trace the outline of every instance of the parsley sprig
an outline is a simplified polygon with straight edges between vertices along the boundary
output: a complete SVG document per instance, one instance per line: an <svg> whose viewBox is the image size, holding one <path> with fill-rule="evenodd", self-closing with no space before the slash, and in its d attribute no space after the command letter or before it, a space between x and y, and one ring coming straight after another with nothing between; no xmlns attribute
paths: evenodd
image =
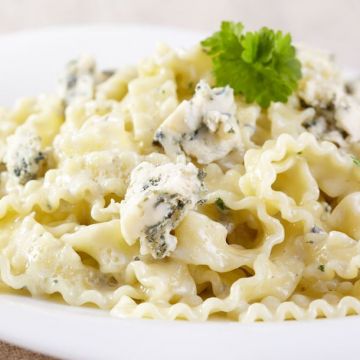
<svg viewBox="0 0 360 360"><path fill-rule="evenodd" d="M213 71L217 86L230 85L236 93L243 94L247 102L257 102L262 108L267 108L272 101L286 102L289 96L296 89L298 81L301 77L301 65L296 56L296 51L291 41L291 35L269 29L265 27L256 32L249 32L243 33L244 26L240 23L223 21L220 30L201 42L202 48L212 57Z"/></svg>

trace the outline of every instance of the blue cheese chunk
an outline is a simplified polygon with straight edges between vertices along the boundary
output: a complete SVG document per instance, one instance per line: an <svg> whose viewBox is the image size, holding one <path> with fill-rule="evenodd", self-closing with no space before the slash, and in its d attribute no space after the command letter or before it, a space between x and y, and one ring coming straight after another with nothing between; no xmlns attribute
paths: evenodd
<svg viewBox="0 0 360 360"><path fill-rule="evenodd" d="M336 66L331 55L321 52L305 48L299 48L299 57L302 63L303 76L299 83L298 95L303 102L308 106L314 107L317 112L317 116L315 120L307 126L308 130L313 133L319 138L331 141L341 146L347 146L344 138L348 135L347 141L356 142L360 140L360 103L356 96L356 88L353 86L350 94L346 93L346 83Z"/></svg>
<svg viewBox="0 0 360 360"><path fill-rule="evenodd" d="M8 172L11 178L15 179L19 184L24 185L29 181L37 178L46 160L46 155L41 149L41 138L35 133L24 128L19 128L14 135L10 136L7 141L7 146L4 158Z"/></svg>
<svg viewBox="0 0 360 360"><path fill-rule="evenodd" d="M309 106L317 108L327 108L334 100L343 89L343 80L331 54L322 51L300 46L298 49L298 56L302 64L302 77L299 83L297 92L299 97Z"/></svg>
<svg viewBox="0 0 360 360"><path fill-rule="evenodd" d="M154 140L163 146L166 154L173 159L180 155L185 154L192 157L195 157L200 164L207 164L220 159L241 146L241 140L239 126L236 116L236 108L233 91L229 86L221 88L211 88L205 81L201 80L196 87L196 91L194 97L189 101L183 101L177 108L164 122L159 128L155 135Z"/></svg>
<svg viewBox="0 0 360 360"><path fill-rule="evenodd" d="M129 186L124 199L120 206L120 216L122 233L127 243L132 245L140 238L140 251L142 255L150 254L157 260L165 257L175 250L177 242L176 237L170 233L180 222L189 210L194 209L199 200L202 187L202 173L192 164L177 164L169 163L157 166L145 161L139 164L131 173Z"/></svg>
<svg viewBox="0 0 360 360"><path fill-rule="evenodd" d="M75 101L85 101L93 99L95 90L95 85L96 65L94 59L88 56L83 56L78 59L70 61L66 66L65 70L59 80L59 94L64 100L67 106L68 105Z"/></svg>
<svg viewBox="0 0 360 360"><path fill-rule="evenodd" d="M340 128L346 131L347 135L348 133L350 137L349 141L356 142L360 140L360 103L355 97L348 95L343 94L343 95L338 97L335 102L335 112L334 116L336 121L336 125Z"/></svg>

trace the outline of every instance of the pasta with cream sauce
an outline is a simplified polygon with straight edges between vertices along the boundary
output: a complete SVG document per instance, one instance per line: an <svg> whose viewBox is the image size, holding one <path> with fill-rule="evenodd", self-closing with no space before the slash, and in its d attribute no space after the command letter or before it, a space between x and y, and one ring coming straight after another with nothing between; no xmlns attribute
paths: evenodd
<svg viewBox="0 0 360 360"><path fill-rule="evenodd" d="M68 64L60 80L58 94L22 99L11 109L0 109L0 283L2 289L26 290L30 295L51 298L58 293L66 303L73 305L93 304L119 317L202 320L218 317L239 321L302 319L360 314L360 167L357 158L360 154L360 93L355 82L349 83L328 54L303 47L296 49L304 72L298 88L286 103L272 103L268 109L247 103L228 86L214 87L209 56L198 46L186 51L175 50L160 44L153 55L133 67L124 67L116 71L99 71L92 57L84 56Z"/></svg>

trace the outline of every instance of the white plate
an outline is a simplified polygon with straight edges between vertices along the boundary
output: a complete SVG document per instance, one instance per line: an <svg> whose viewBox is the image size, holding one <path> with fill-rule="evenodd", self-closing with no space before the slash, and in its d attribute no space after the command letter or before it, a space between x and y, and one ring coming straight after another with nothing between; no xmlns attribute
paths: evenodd
<svg viewBox="0 0 360 360"><path fill-rule="evenodd" d="M242 324L221 322L193 323L180 321L170 322L147 320L124 320L110 317L107 313L93 309L72 307L18 296L0 295L0 338L24 347L58 357L73 359L99 359L103 360L120 359L169 359L173 360L198 359L287 359L295 360L314 359L358 359L358 342L360 327L360 317L299 322ZM54 89L56 77L66 61L84 52L96 55L101 67L115 67L120 64L135 62L152 51L156 42L160 40L176 46L188 46L202 38L202 34L166 28L128 25L124 26L96 26L59 28L0 36L0 104L11 104L18 96L31 95Z"/></svg>
<svg viewBox="0 0 360 360"><path fill-rule="evenodd" d="M46 91L54 91L59 73L70 59L75 58L82 54L95 55L100 68L115 68L119 65L136 63L142 58L151 54L159 41L181 47L187 47L203 38L204 34L194 32L163 27L135 25L118 26L104 25L94 25L92 26L57 27L40 30L14 33L0 37L0 105L10 105L16 98L28 95L34 95Z"/></svg>

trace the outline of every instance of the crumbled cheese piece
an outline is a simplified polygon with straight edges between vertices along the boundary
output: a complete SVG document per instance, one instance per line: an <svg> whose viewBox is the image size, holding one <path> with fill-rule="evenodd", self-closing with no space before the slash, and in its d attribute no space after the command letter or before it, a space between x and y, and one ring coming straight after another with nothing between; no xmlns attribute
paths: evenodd
<svg viewBox="0 0 360 360"><path fill-rule="evenodd" d="M125 198L121 203L120 210L121 230L125 239L129 244L133 244L140 238L141 251L142 255L150 253L154 258L159 259L166 257L176 248L177 241L175 236L170 233L184 217L189 210L194 209L199 200L202 187L202 173L192 164L177 164L169 163L162 165L156 166L148 162L142 162L131 172L130 183Z"/></svg>
<svg viewBox="0 0 360 360"><path fill-rule="evenodd" d="M19 183L23 185L32 179L36 179L41 168L45 160L45 155L41 148L41 138L34 133L23 128L19 128L15 133L15 134L9 137L7 142L7 146L4 158L8 172Z"/></svg>
<svg viewBox="0 0 360 360"><path fill-rule="evenodd" d="M185 153L196 158L199 163L206 164L222 158L236 148L241 147L241 140L238 122L236 118L236 108L233 91L230 87L217 88L211 89L207 83L202 80L197 84L195 94L190 101L183 101L178 107L164 122L156 132L154 140L162 145L167 155L174 159L177 156Z"/></svg>
<svg viewBox="0 0 360 360"><path fill-rule="evenodd" d="M348 140L355 142L360 140L360 103L354 94L346 94L346 84L335 65L330 55L318 51L301 48L299 52L299 57L302 63L303 77L299 84L298 96L308 105L315 108L319 117L314 119L314 123L307 127L309 131L315 133L318 138L331 141L341 146L345 146L345 142L344 138L349 134Z"/></svg>
<svg viewBox="0 0 360 360"><path fill-rule="evenodd" d="M319 140L324 140L332 142L340 147L346 147L346 142L344 138L345 137L344 132L340 128L335 125L335 121L332 115L324 116L322 115L304 123L303 122L303 126Z"/></svg>
<svg viewBox="0 0 360 360"><path fill-rule="evenodd" d="M360 140L360 103L353 97L348 95L344 95L337 98L335 104L335 112L334 116L336 121L336 125L346 131L350 136L349 140L355 142Z"/></svg>
<svg viewBox="0 0 360 360"><path fill-rule="evenodd" d="M67 65L64 72L59 81L59 95L63 98L67 105L74 101L83 100L83 101L90 100L94 97L95 87L95 79L96 65L94 59L88 56L83 56L78 59L70 61Z"/></svg>
<svg viewBox="0 0 360 360"><path fill-rule="evenodd" d="M302 78L299 83L298 88L298 96L308 105L314 107L326 108L331 104L339 93L343 91L343 81L338 70L333 61L331 54L303 47L298 47L298 56L302 64Z"/></svg>

